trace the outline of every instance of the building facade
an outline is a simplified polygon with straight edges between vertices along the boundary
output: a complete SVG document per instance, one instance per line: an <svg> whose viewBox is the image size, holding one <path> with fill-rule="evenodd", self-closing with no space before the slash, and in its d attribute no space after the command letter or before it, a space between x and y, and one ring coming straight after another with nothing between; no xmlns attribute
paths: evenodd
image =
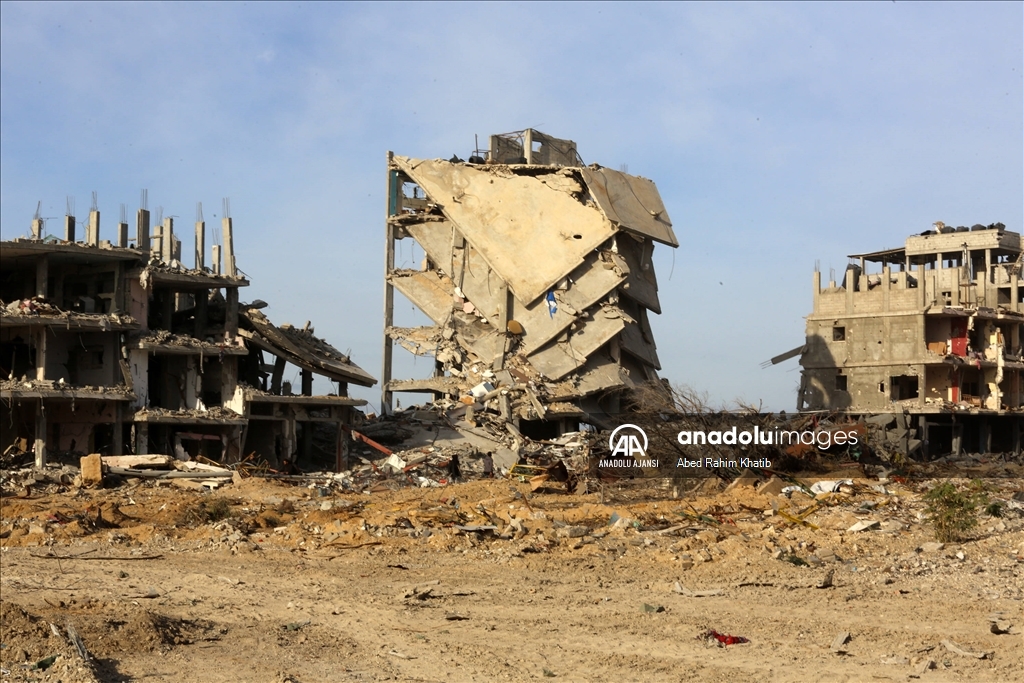
<svg viewBox="0 0 1024 683"><path fill-rule="evenodd" d="M193 266L185 267L172 218L163 219L151 232L149 210L139 209L132 239L123 212L114 240L100 240L100 211L91 210L83 241L76 239L76 217L65 216L63 237L46 235L42 218L33 220L31 236L0 243L0 414L5 452L32 452L39 467L55 456L95 453L116 455L157 453L235 463L246 456L275 468L284 463L323 461L341 467L348 442L340 435L353 418L352 407L366 403L346 395L349 381L369 387L376 381L342 354L314 336L312 328L275 327L258 309L266 304L240 305L239 291L250 284L235 266L232 219L222 219L223 244L212 246L212 265L206 266L206 223L197 215ZM330 395L312 396L314 373L337 382L338 391ZM299 369L302 387L297 394L282 379L288 362ZM334 444L316 444L321 453L314 453L314 433L323 432L321 422L333 427Z"/></svg>
<svg viewBox="0 0 1024 683"><path fill-rule="evenodd" d="M910 428L916 430L915 441L930 455L952 452L1019 452L1021 424L1024 417L1022 330L1024 323L1021 236L999 224L952 228L937 222L935 229L907 238L904 247L852 256L841 283L822 283L821 272L814 272L813 311L807 318L806 341L801 354L802 372L798 403L799 410L838 410L856 414L897 413L911 417Z"/></svg>

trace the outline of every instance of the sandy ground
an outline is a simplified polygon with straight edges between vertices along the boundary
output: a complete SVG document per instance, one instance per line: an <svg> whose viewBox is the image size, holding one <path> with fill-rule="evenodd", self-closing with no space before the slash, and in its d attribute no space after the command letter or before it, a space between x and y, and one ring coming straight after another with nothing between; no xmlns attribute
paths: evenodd
<svg viewBox="0 0 1024 683"><path fill-rule="evenodd" d="M318 490L251 479L210 493L144 483L96 491L81 489L3 499L0 509L1 680L261 682L368 681L723 681L1017 681L1024 680L1024 515L1009 509L999 518L984 516L971 541L934 548L917 487L893 485L883 492L864 485L817 501L801 494L772 498L747 488L670 498L666 489L615 488L585 496L530 492L526 484L488 480L440 488L321 495ZM91 655L88 665L77 656L66 635L69 624ZM992 495L1010 500L1020 481L995 481ZM709 629L750 640L726 646L703 636ZM862 520L881 522L869 531L849 532L850 525ZM851 634L839 653L830 649L840 632ZM29 667L55 654L60 655L46 670ZM495 530L463 531L457 525L494 526ZM809 522L787 521L775 508ZM992 618L1011 632L993 633Z"/></svg>

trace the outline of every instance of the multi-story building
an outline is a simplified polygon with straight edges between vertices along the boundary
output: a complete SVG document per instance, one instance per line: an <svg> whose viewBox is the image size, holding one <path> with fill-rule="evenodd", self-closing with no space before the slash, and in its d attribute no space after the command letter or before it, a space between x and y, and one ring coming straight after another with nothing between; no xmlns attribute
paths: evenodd
<svg viewBox="0 0 1024 683"><path fill-rule="evenodd" d="M63 240L46 234L42 218L33 219L31 236L0 243L0 419L3 425L2 448L34 453L39 467L56 454L143 454L200 455L227 463L251 455L276 467L284 462L341 466L348 442L341 434L353 418L352 407L366 403L346 395L349 381L369 387L376 381L337 350L313 336L312 328L275 327L258 309L266 304L239 305L239 289L250 284L235 267L232 219L222 219L223 244L212 246L212 268L205 265L205 222L197 215L193 267L181 265L181 245L170 217L150 231L150 211L138 210L135 239L130 239L123 210L115 241L100 240L100 212L94 208L87 223L85 240L76 240L76 218L65 216ZM337 393L312 396L314 373L338 383ZM296 396L283 378L288 363L298 367L302 391ZM334 443L313 442L325 423Z"/></svg>
<svg viewBox="0 0 1024 683"><path fill-rule="evenodd" d="M491 137L489 151L477 151L467 160L423 160L388 154L388 209L386 221L385 322L382 411L390 410L394 391L425 392L497 406L502 416L533 437L545 437L619 411L619 397L632 386L657 379L660 366L648 316L661 311L652 259L655 242L678 247L670 220L653 181L580 161L575 143L527 130ZM394 342L412 353L434 357L429 378L394 379L392 357ZM397 327L394 322L395 289L413 303L433 324L419 327ZM425 254L419 268L396 268L396 246L407 238Z"/></svg>
<svg viewBox="0 0 1024 683"><path fill-rule="evenodd" d="M806 343L801 352L802 377L799 392L799 410L839 410L857 414L899 413L910 417L910 426L927 455L954 452L1019 452L1024 409L1022 333L1024 324L1021 236L999 224L952 228L936 222L935 229L908 237L903 247L852 256L841 284L831 281L823 288L820 271L814 273L813 312L807 318Z"/></svg>

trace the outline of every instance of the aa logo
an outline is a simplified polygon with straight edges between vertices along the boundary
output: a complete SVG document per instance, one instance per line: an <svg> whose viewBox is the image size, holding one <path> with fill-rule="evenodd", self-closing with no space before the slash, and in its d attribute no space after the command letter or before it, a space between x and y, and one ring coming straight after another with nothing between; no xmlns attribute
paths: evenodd
<svg viewBox="0 0 1024 683"><path fill-rule="evenodd" d="M609 447L611 451L611 457L621 456L625 457L646 458L646 451L648 447L648 439L646 433L638 426L631 424L623 424L616 428L609 437Z"/></svg>

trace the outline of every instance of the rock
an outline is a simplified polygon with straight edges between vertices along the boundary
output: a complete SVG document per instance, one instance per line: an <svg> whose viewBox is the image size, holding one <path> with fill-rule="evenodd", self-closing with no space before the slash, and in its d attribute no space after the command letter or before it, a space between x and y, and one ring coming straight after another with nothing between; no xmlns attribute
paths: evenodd
<svg viewBox="0 0 1024 683"><path fill-rule="evenodd" d="M847 651L846 645L849 641L851 636L849 632L840 632L833 641L830 647L830 651L837 654L845 654Z"/></svg>
<svg viewBox="0 0 1024 683"><path fill-rule="evenodd" d="M934 660L926 658L918 662L914 669L914 673L918 675L922 675L927 671L936 667L936 664Z"/></svg>
<svg viewBox="0 0 1024 683"><path fill-rule="evenodd" d="M589 528L585 526L569 526L558 529L556 533L558 537L567 538L580 538L587 535L589 532Z"/></svg>
<svg viewBox="0 0 1024 683"><path fill-rule="evenodd" d="M927 553L933 553L941 551L945 547L944 543L938 542L927 542L918 547L918 552Z"/></svg>
<svg viewBox="0 0 1024 683"><path fill-rule="evenodd" d="M754 487L757 480L756 476L748 469L744 469L737 478L726 487L725 491L730 491L742 487Z"/></svg>
<svg viewBox="0 0 1024 683"><path fill-rule="evenodd" d="M863 520L856 523L849 528L847 532L858 532L868 530L879 526L880 522L876 520Z"/></svg>
<svg viewBox="0 0 1024 683"><path fill-rule="evenodd" d="M99 487L103 485L102 463L101 454L92 454L80 458L81 477L84 485L88 487Z"/></svg>
<svg viewBox="0 0 1024 683"><path fill-rule="evenodd" d="M756 493L767 496L776 496L780 495L787 484L782 480L774 476L770 479L756 488Z"/></svg>

